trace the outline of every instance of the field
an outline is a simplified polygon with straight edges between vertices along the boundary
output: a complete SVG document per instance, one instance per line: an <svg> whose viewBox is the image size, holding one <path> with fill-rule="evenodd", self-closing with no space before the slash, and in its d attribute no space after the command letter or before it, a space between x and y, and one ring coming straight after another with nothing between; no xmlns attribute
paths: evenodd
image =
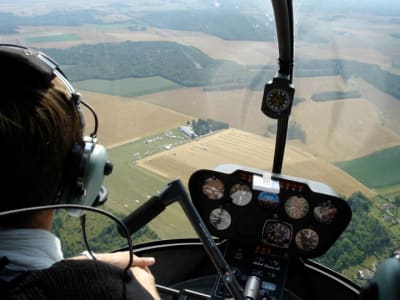
<svg viewBox="0 0 400 300"><path fill-rule="evenodd" d="M129 97L133 97L162 91L166 90L175 89L180 87L179 85L171 81L158 76L153 77L139 78L129 78L117 80L108 80L94 79L74 82L74 87L80 90L92 91L93 92L108 94L116 96Z"/></svg>
<svg viewBox="0 0 400 300"><path fill-rule="evenodd" d="M72 34L67 34L49 35L39 36L26 38L25 41L26 43L33 44L46 43L53 42L58 43L62 42L80 40L80 39L79 35L71 33Z"/></svg>
<svg viewBox="0 0 400 300"><path fill-rule="evenodd" d="M393 201L397 198L396 197L400 196L400 183L398 184L387 187L379 188L375 188L376 192L383 195L390 199L392 201Z"/></svg>
<svg viewBox="0 0 400 300"><path fill-rule="evenodd" d="M94 107L99 119L99 130L98 135L100 143L110 147L114 145L118 145L142 138L176 127L183 125L188 121L192 120L194 117L180 113L148 103L137 101L129 101L125 98L90 92L82 92L83 98ZM87 135L93 127L93 119L90 113L84 109L86 124Z"/></svg>
<svg viewBox="0 0 400 300"><path fill-rule="evenodd" d="M400 183L400 145L373 153L367 156L362 157L349 161L337 163L336 165L370 188L378 188L396 185Z"/></svg>
<svg viewBox="0 0 400 300"><path fill-rule="evenodd" d="M106 178L105 183L109 190L109 197L106 206L116 212L127 215L152 196L157 194L170 180L136 165L136 161L158 152L167 150L174 151L175 147L190 140L177 129L172 129L167 131L122 145L113 147L108 149L108 156L114 165L113 175ZM188 236L194 236L191 226L183 215L179 206L173 205L152 222L148 225L162 238L172 238Z"/></svg>
<svg viewBox="0 0 400 300"><path fill-rule="evenodd" d="M347 83L338 77L299 78L295 75L296 96L303 97L307 100L294 108L292 118L306 133L306 144L299 147L331 162L353 159L400 143L400 123L397 118L400 113L400 102L359 79L351 78ZM79 35L80 40L59 42L47 41L31 45L43 48L51 47L65 48L81 44L87 44L129 41L172 41L197 48L213 58L229 60L246 65L276 65L276 46L274 42L242 41L228 41L209 34L151 27L143 31L130 31L124 15L110 14L110 18L121 21L121 23L97 24L86 24L79 26L21 26L18 34L2 36L2 42L12 42L44 35ZM393 70L392 57L398 57L399 40L387 33L397 32L397 24L388 22L384 16L371 15L366 19L354 14L353 16L343 16L312 18L308 15L297 15L301 21L296 43L296 58L327 59L337 58L339 53L341 58L375 64ZM214 92L203 92L201 88L180 89L142 96L136 99L146 102L154 103L190 116L207 117L226 122L232 127L262 135L266 134L266 129L273 121L266 119L259 110L262 93L245 90L237 90ZM164 128L170 128L178 124L155 126L153 130L139 124L118 126L126 121L123 111L112 108L100 117L102 123L112 124L100 128L100 139L105 138L105 143L121 143L142 136L160 131ZM342 103L323 103L317 105L309 100L313 93L334 90L357 90L362 94L362 98ZM169 89L169 83L156 82L149 90L147 85L152 85L152 78L140 82L122 81L114 84L126 90L119 93L128 96L157 91L159 84ZM96 89L103 92L108 82L91 81L83 83L82 89ZM310 28L317 34L330 40L331 42L310 39L307 35ZM109 115L121 113L121 122ZM163 118L151 118L155 122L162 122ZM131 116L137 116L128 109ZM17 11L23 15L28 12ZM9 10L14 11L9 3ZM143 115L150 117L145 111ZM230 108L228 115L227 104Z"/></svg>
<svg viewBox="0 0 400 300"><path fill-rule="evenodd" d="M383 125L381 119L381 114L372 103L365 99L361 98L359 99L348 99L345 101L334 101L322 103L317 103L307 100L300 104L293 112L293 118L307 132L306 141L307 149L312 152L331 162L337 161L350 160L400 143L400 135Z"/></svg>
<svg viewBox="0 0 400 300"><path fill-rule="evenodd" d="M137 165L147 169L164 177L171 179L179 177L186 183L191 174L196 170L203 168L212 168L219 164L230 163L242 165L265 170L271 170L273 158L274 140L238 130L234 129L228 129L180 146L169 151L161 152L138 161ZM305 152L297 147L298 143L289 143L286 153L283 171L283 174L306 178L323 182L328 184L339 193L345 195L349 195L355 191L359 190L368 195L375 195L370 190L339 169L310 154Z"/></svg>
<svg viewBox="0 0 400 300"><path fill-rule="evenodd" d="M295 121L306 133L306 143L300 146L305 150L331 162L353 159L387 147L400 144L400 131L396 131L399 123L395 112L400 110L400 102L381 92L381 99L385 99L387 105L378 106L369 99L372 95L367 98L347 99L343 101L329 101L322 103L317 103L311 100L311 96L317 92L337 90L354 90L358 86L353 82L346 83L338 76L330 77L317 77L319 78L304 77L295 79L296 91L296 96L305 98L305 101L294 107L292 111L291 120ZM268 125L275 123L263 115L260 110L262 96L261 92L242 89L223 91L204 91L200 88L192 88L188 89L181 89L137 97L136 99L166 107L173 110L203 118L208 117L229 123L232 127L262 135L266 134ZM386 118L383 124L382 113ZM229 111L225 107L230 107Z"/></svg>

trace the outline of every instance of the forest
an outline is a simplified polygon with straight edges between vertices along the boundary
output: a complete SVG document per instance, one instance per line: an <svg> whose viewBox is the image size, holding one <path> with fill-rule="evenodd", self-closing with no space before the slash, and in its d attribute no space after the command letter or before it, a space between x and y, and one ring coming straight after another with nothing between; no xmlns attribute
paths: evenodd
<svg viewBox="0 0 400 300"><path fill-rule="evenodd" d="M201 118L197 120L192 120L192 122L190 123L192 127L194 132L199 136L205 135L214 131L225 129L229 128L229 124L224 122L217 121L207 118L209 119L201 119Z"/></svg>
<svg viewBox="0 0 400 300"><path fill-rule="evenodd" d="M360 92L356 91L328 91L326 92L322 92L316 93L312 95L311 99L315 101L326 101L339 100L355 98L360 98L361 96Z"/></svg>
<svg viewBox="0 0 400 300"><path fill-rule="evenodd" d="M89 79L103 79L112 80L133 77L146 77L159 76L184 86L202 86L214 83L242 82L241 75L247 71L245 67L228 61L212 59L198 49L172 42L128 42L90 45L83 45L66 49L45 49L46 53L56 59L60 64L65 66L64 70L72 81L79 81ZM98 64L98 61L105 61L105 64Z"/></svg>
<svg viewBox="0 0 400 300"><path fill-rule="evenodd" d="M109 219L101 215L88 212L86 215L86 231L90 248L94 251L99 252L108 252L119 249L127 245L127 240L121 237L117 231L117 224L113 222ZM86 250L84 242L79 218L71 216L64 210L59 210L56 214L52 227L52 232L60 238L62 245L64 256L69 257L75 256L84 250ZM159 238L155 232L151 230L148 226L145 226L132 235L132 239L133 243L139 243L154 240L158 240ZM122 216L118 214L113 214L121 220Z"/></svg>
<svg viewBox="0 0 400 300"><path fill-rule="evenodd" d="M345 231L327 253L318 259L318 261L340 272L354 266L361 265L365 259L371 256L382 257L387 257L391 254L389 249L393 250L394 246L392 243L393 237L391 234L378 219L371 215L370 209L373 204L371 200L361 193L357 192L352 195L347 199L352 211L352 219L349 225Z"/></svg>
<svg viewBox="0 0 400 300"><path fill-rule="evenodd" d="M301 125L293 121L290 121L288 125L287 138L288 140L292 140L296 139L300 141L305 144L306 142L306 132L301 127ZM264 135L268 137L272 134L275 135L277 131L277 125L278 124L274 123L273 124L269 124L267 127L267 131Z"/></svg>
<svg viewBox="0 0 400 300"><path fill-rule="evenodd" d="M226 40L245 40L270 41L274 41L275 32L273 23L260 14L255 16L232 10L182 10L180 11L160 11L146 12L139 17L139 20L148 26L178 30L192 31L201 32L219 37Z"/></svg>

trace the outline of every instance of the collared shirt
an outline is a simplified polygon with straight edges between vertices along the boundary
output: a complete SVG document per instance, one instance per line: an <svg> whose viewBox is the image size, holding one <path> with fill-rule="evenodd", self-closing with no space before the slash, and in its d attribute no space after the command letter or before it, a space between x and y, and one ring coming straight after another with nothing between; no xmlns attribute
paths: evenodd
<svg viewBox="0 0 400 300"><path fill-rule="evenodd" d="M9 261L1 271L0 269L0 279L7 281L12 280L22 272L27 271L45 269L50 267L57 262L63 260L63 255L60 240L52 233L46 230L38 229L10 229L8 230L0 230L0 258L6 257Z"/></svg>

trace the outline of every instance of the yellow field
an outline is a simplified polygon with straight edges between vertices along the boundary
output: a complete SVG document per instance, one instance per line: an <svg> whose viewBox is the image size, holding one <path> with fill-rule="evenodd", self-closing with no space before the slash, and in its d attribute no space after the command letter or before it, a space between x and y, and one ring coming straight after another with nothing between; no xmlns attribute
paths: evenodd
<svg viewBox="0 0 400 300"><path fill-rule="evenodd" d="M144 103L140 101L134 101L125 98L89 92L83 92L83 97L95 110L99 119L99 129L98 136L101 143L109 147L121 144L154 134L169 129L183 125L189 120L193 120L193 117L148 103ZM87 110L83 109L85 114L86 126L86 133L89 134L93 127L93 118Z"/></svg>
<svg viewBox="0 0 400 300"><path fill-rule="evenodd" d="M232 127L256 133L261 135L265 133L266 125L274 121L264 116L260 109L261 107L262 92L255 92L245 89L241 89L226 91L209 91L205 92L202 88L183 88L137 97L134 99L163 106L182 113L202 118L210 118L228 123Z"/></svg>
<svg viewBox="0 0 400 300"><path fill-rule="evenodd" d="M362 156L381 149L400 144L400 135L394 131L399 124L396 109L400 114L400 102L395 100L389 100L390 96L381 92L379 100L382 103L391 103L385 106L381 104L379 107L368 99L363 98L338 101L316 102L310 100L310 96L317 91L330 90L351 90L351 86L344 87L342 82L338 79L329 83L329 78L318 80L314 78L301 78L296 81L299 85L299 94L307 99L293 110L292 119L299 123L306 133L306 149L311 152L329 161L336 161L347 160ZM335 81L338 87L334 89ZM386 116L385 120L381 117ZM387 124L391 124L390 128Z"/></svg>
<svg viewBox="0 0 400 300"><path fill-rule="evenodd" d="M369 90L375 91L372 95L366 94L368 99L348 99L340 101L315 102L310 99L313 94L319 92L338 90L359 90L358 83L351 82L346 85L339 76L307 78L295 78L296 96L307 99L292 109L291 120L299 124L306 133L306 144L298 145L303 149L328 161L339 161L351 159L394 145L400 144L400 135L395 130L399 127L398 116L400 112L400 102L381 92L369 86ZM244 89L225 91L213 91L205 92L200 88L190 88L168 91L139 97L135 99L164 106L186 114L204 118L211 118L229 123L231 127L263 135L267 132L267 126L276 122L264 116L260 110L262 96L262 92L255 92ZM369 99L374 95L378 96L381 101L379 106Z"/></svg>
<svg viewBox="0 0 400 300"><path fill-rule="evenodd" d="M139 161L138 165L170 179L181 178L185 184L190 176L196 170L204 168L213 168L217 165L226 163L230 163L267 170L271 170L272 166L274 146L274 140L246 132L234 129L229 129L175 148L169 151L162 152ZM356 191L360 191L371 197L374 193L351 177L336 167L303 151L294 144L289 144L286 151L283 170L283 174L295 176L324 182L332 187L340 194L349 195Z"/></svg>

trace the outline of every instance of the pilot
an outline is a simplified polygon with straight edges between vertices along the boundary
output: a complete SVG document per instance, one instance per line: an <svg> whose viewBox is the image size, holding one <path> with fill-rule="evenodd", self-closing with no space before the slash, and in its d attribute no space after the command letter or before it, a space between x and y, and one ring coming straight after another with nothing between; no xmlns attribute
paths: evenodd
<svg viewBox="0 0 400 300"><path fill-rule="evenodd" d="M94 150L97 146L95 140L87 142L83 139L84 122L80 110L80 98L52 60L45 55L32 49L10 45L0 45L0 84L2 92L0 103L0 154L2 161L0 187L0 213L23 208L64 203L72 203L94 205L85 198L83 203L69 201L76 195L68 190L78 182L85 181L82 164L96 164ZM149 268L156 261L152 257L133 257L133 263L129 266L129 252L96 254L96 260L81 255L71 259L64 259L59 239L50 232L54 215L54 210L38 211L0 217L0 294L3 299L159 299L154 280ZM100 173L105 171L102 165ZM70 171L76 167L78 171Z"/></svg>

